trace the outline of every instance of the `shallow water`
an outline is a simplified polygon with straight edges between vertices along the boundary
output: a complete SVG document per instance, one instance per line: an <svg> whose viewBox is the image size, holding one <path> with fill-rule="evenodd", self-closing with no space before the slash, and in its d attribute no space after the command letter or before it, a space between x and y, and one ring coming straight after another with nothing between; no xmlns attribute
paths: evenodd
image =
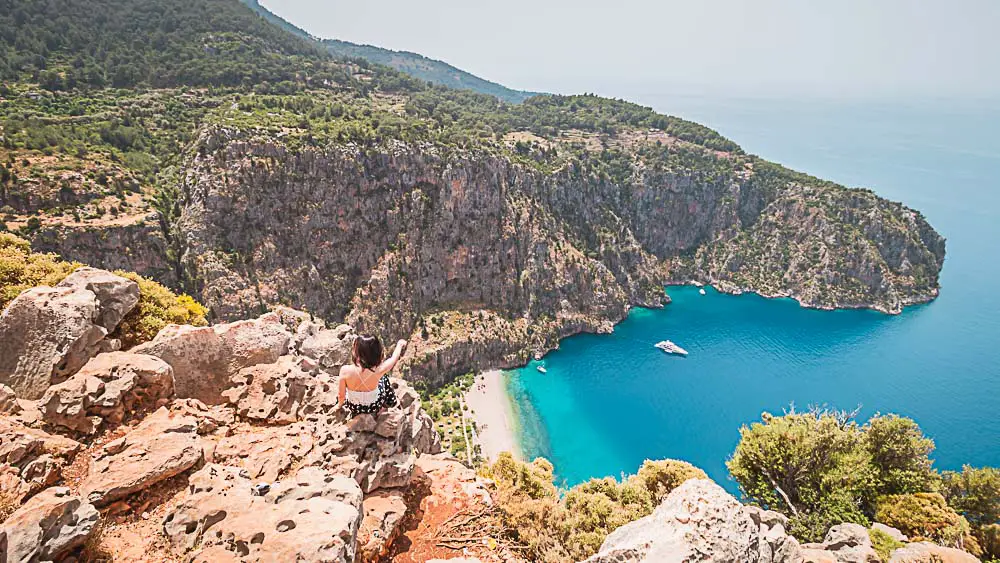
<svg viewBox="0 0 1000 563"><path fill-rule="evenodd" d="M581 335L569 338L543 361L549 373L539 374L534 363L516 372L506 381L520 421L519 440L527 457L542 455L553 461L558 477L569 486L592 477L634 472L645 458L680 458L704 468L714 479L735 491L724 464L738 442L740 425L758 420L761 412L819 404L841 409L861 408L862 419L876 412L894 412L914 418L938 446L934 456L938 468L959 468L963 463L1000 466L1000 250L1000 145L994 133L1000 118L998 106L884 106L704 100L700 99L644 100L658 109L708 124L740 143L745 149L800 170L851 185L872 186L879 194L920 209L949 242L940 298L930 304L914 307L895 317L868 311L820 311L804 309L791 300L719 294L710 288L703 297L692 287L668 288L674 302L663 310L636 310L609 335ZM653 348L654 342L670 338L692 353L688 358L671 357Z"/></svg>

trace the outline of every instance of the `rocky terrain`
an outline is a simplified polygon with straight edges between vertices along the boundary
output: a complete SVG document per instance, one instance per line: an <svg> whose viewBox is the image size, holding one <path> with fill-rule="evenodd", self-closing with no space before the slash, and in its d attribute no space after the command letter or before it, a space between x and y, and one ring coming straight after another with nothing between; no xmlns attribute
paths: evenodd
<svg viewBox="0 0 1000 563"><path fill-rule="evenodd" d="M257 318L205 327L170 325L152 340L122 352L120 342L106 337L139 301L135 282L96 268L77 269L57 286L24 290L0 316L0 561L380 561L419 562L439 560L493 562L522 560L509 533L492 520L493 484L442 452L439 438L416 393L403 380L393 379L400 405L377 414L348 419L336 403L336 373L348 357L354 331L348 324L331 328L303 313L281 306ZM977 559L962 551L917 541L909 544L898 531L876 523L875 528L896 540L888 559L879 556L867 529L851 523L832 527L821 544L801 544L786 533L787 518L777 513L742 505L713 482L695 477L673 490L653 513L613 531L588 563L647 561L735 561L783 563L972 562Z"/></svg>

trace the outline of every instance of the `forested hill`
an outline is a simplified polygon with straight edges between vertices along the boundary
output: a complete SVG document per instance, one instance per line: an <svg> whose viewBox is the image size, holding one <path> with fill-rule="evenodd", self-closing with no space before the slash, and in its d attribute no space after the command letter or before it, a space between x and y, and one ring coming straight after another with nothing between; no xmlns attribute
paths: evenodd
<svg viewBox="0 0 1000 563"><path fill-rule="evenodd" d="M442 61L431 59L419 54L405 51L396 51L370 45L363 45L335 39L325 39L315 38L307 32L271 12L256 0L241 0L247 5L269 21L301 37L318 40L333 56L341 58L361 58L373 63L385 65L419 79L456 89L465 89L493 96L510 103L520 103L537 93L514 90L471 74Z"/></svg>

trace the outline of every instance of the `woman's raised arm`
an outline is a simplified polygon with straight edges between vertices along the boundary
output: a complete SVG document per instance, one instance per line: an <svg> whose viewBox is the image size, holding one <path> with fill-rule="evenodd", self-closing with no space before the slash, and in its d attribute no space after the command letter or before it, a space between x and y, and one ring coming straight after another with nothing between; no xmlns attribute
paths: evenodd
<svg viewBox="0 0 1000 563"><path fill-rule="evenodd" d="M377 374L381 376L391 371L396 365L401 357L404 350L407 344L407 340L400 339L396 345L392 355L380 364L377 370Z"/></svg>

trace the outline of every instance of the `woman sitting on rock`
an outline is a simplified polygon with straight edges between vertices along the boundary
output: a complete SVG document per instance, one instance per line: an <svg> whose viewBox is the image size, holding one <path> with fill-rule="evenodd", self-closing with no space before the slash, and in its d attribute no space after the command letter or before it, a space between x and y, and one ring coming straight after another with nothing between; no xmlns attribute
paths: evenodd
<svg viewBox="0 0 1000 563"><path fill-rule="evenodd" d="M338 396L340 404L346 407L352 417L361 414L377 414L381 409L397 405L397 399L388 379L388 374L397 364L407 343L405 340L399 340L392 355L388 359L384 359L384 349L378 337L372 336L358 336L354 341L352 355L352 364L342 366L340 372Z"/></svg>

